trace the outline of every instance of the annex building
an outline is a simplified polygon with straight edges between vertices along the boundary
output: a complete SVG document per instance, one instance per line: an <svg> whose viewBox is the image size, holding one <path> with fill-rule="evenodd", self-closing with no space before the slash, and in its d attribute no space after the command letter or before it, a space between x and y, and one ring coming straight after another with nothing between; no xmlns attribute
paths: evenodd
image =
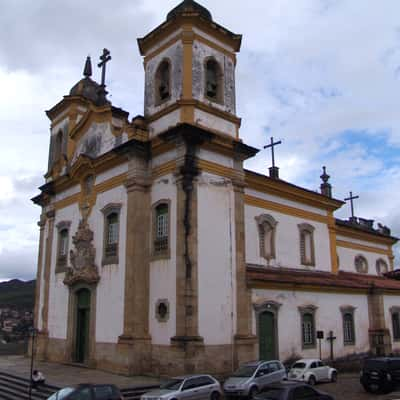
<svg viewBox="0 0 400 400"><path fill-rule="evenodd" d="M239 131L241 121L235 112L235 76L236 56L241 46L241 37L216 23L208 10L192 0L185 0L170 12L163 23L138 41L140 52L144 59L145 86L144 115L129 119L127 112L115 106L107 99L104 80L99 84L93 80L90 58L86 61L84 76L60 102L47 111L51 126L49 165L41 192L33 201L41 207L35 322L38 332L38 357L45 360L80 363L99 368L127 374L178 374L196 371L225 374L243 361L275 358L318 357L317 331L323 331L322 358L330 358L329 337L335 337L332 348L335 358L364 353L387 354L400 350L400 282L394 268L393 246L397 241L386 227L354 216L348 220L335 220L334 213L345 203L332 197L328 174L322 173L321 193L305 189L280 179L276 166L266 176L244 169L243 161L255 156L258 150L243 143ZM110 59L106 48L101 58L102 65Z"/></svg>

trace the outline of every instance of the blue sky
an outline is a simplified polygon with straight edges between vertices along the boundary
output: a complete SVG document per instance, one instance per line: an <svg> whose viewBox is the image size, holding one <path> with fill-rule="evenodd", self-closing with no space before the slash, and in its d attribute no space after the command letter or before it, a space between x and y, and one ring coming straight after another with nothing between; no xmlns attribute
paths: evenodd
<svg viewBox="0 0 400 400"><path fill-rule="evenodd" d="M355 205L357 215L378 220L391 227L393 234L400 236L400 150L400 23L398 19L400 4L397 0L370 2L363 0L254 0L247 2L232 0L203 0L202 4L212 12L214 20L235 32L243 34L242 52L238 55L237 76L237 112L242 119L241 137L247 144L260 148L273 136L284 143L275 151L281 178L314 190L319 187L322 164L327 166L336 197L343 199L351 191L361 196ZM58 102L81 77L83 65L88 53L96 60L104 47L110 48L113 59L108 68L108 88L113 104L125 108L132 116L143 113L143 68L136 41L164 20L167 12L178 3L171 0L121 0L114 4L104 0L98 0L95 7L87 2L53 0L7 0L3 4L0 23L8 37L0 42L0 119L1 125L0 190L0 279L17 277L27 279L34 277L36 267L39 209L28 201L42 184L47 165L49 122L44 112ZM247 164L249 168L265 174L270 163L270 153L263 151ZM349 207L345 206L337 215L344 218L349 216ZM400 253L397 245L397 265L400 266ZM94 77L99 79L100 72L95 70Z"/></svg>

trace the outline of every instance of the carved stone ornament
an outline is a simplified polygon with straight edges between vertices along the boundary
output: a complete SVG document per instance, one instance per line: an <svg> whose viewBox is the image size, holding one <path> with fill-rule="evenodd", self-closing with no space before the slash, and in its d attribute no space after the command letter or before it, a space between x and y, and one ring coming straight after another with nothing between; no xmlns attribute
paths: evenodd
<svg viewBox="0 0 400 400"><path fill-rule="evenodd" d="M69 267L64 278L64 284L71 286L79 282L83 282L89 284L95 284L99 281L100 277L98 273L98 269L95 263L95 249L92 242L94 234L93 233L85 220L81 220L77 231L75 235L72 239L75 249L70 251L70 259L72 267Z"/></svg>

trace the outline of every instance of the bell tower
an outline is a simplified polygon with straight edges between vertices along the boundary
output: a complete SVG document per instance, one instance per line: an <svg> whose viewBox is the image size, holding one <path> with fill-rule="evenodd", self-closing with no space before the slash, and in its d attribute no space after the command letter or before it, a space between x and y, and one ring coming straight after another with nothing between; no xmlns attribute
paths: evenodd
<svg viewBox="0 0 400 400"><path fill-rule="evenodd" d="M236 54L240 49L242 36L231 32L213 21L211 14L207 9L192 0L185 0L168 13L166 21L143 38L138 39L139 49L144 58L145 84L144 114L149 123L149 134L153 137L181 123L189 123L221 135L237 139L241 120L236 116L235 79Z"/></svg>

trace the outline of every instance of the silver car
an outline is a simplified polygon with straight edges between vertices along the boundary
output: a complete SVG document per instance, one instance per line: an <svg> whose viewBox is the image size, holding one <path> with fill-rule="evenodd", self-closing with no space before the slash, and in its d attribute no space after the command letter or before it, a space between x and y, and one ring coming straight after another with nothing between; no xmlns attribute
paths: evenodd
<svg viewBox="0 0 400 400"><path fill-rule="evenodd" d="M238 370L230 377L225 382L223 387L226 397L241 396L245 396L252 398L265 387L271 383L280 381L286 378L286 372L285 368L280 361L276 360L271 361L258 361L246 363L240 366Z"/></svg>
<svg viewBox="0 0 400 400"><path fill-rule="evenodd" d="M141 400L220 400L222 393L221 385L216 379L209 375L191 375L189 376L184 376L173 378L161 387L160 389L151 391L146 393L141 396Z"/></svg>

